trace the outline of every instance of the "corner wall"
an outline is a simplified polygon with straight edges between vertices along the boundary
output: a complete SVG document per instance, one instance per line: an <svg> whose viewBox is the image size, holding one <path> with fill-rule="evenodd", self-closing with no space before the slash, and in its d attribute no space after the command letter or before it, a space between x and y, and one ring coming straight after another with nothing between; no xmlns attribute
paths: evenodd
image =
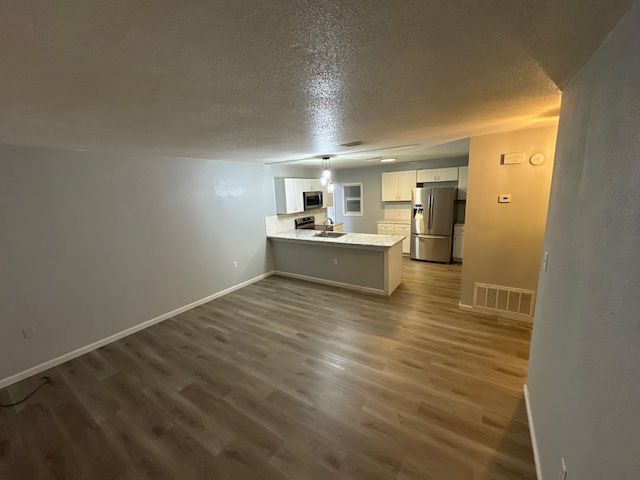
<svg viewBox="0 0 640 480"><path fill-rule="evenodd" d="M21 372L199 300L260 276L270 270L265 234L264 217L273 206L267 199L273 196L273 182L262 165L139 155L122 155L52 149L0 146L0 382ZM35 327L36 336L24 340L21 329L28 326Z"/></svg>
<svg viewBox="0 0 640 480"><path fill-rule="evenodd" d="M471 138L470 148L462 278L461 304L469 306L473 304L473 289L476 282L515 288L536 290L554 157L556 126L481 136ZM500 165L501 153L523 152L522 164ZM535 153L543 153L547 159L540 165L534 166L528 160ZM498 203L499 194L512 194L511 203Z"/></svg>
<svg viewBox="0 0 640 480"><path fill-rule="evenodd" d="M546 480L558 479L561 458L565 459L569 480L640 479L640 116L640 2L636 4L563 92L556 158L544 247L550 253L548 271L541 274L531 348L528 380L530 408L537 437L542 476Z"/></svg>

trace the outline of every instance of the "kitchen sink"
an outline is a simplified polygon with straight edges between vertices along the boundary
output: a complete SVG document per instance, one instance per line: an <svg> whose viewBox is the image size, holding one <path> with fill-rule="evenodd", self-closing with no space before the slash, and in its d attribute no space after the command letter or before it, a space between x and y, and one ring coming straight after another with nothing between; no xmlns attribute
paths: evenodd
<svg viewBox="0 0 640 480"><path fill-rule="evenodd" d="M320 237L335 238L340 237L347 234L347 232L340 232L329 231L325 232L320 232L315 234L316 237Z"/></svg>

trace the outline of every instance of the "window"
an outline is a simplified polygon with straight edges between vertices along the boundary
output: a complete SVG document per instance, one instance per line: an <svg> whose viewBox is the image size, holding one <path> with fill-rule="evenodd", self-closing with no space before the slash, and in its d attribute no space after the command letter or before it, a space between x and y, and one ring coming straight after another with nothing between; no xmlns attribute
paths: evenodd
<svg viewBox="0 0 640 480"><path fill-rule="evenodd" d="M342 186L343 192L343 211L345 216L362 216L363 214L362 195L363 183L347 183Z"/></svg>

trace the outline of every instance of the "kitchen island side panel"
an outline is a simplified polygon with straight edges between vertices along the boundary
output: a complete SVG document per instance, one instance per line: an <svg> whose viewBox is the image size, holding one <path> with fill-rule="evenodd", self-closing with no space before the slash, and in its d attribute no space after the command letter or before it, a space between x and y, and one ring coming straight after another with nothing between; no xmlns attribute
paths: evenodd
<svg viewBox="0 0 640 480"><path fill-rule="evenodd" d="M386 291L390 294L401 284L402 264L402 243L398 243L385 251L385 265L387 270L385 275L386 277Z"/></svg>
<svg viewBox="0 0 640 480"><path fill-rule="evenodd" d="M328 244L318 244L277 241L271 240L275 272L280 272L310 277L383 291L385 290L385 249L373 250L341 247Z"/></svg>

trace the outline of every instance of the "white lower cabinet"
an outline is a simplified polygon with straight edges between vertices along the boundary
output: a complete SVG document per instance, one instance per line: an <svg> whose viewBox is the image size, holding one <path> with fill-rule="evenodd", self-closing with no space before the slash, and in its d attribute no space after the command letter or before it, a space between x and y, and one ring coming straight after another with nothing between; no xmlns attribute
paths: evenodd
<svg viewBox="0 0 640 480"><path fill-rule="evenodd" d="M410 254L410 245L411 227L409 223L405 224L389 223L378 223L378 234L393 235L401 235L406 236L402 243L402 253Z"/></svg>
<svg viewBox="0 0 640 480"><path fill-rule="evenodd" d="M378 226L378 234L394 235L395 233L395 228L394 224L388 223L390 224L384 223L379 223Z"/></svg>
<svg viewBox="0 0 640 480"><path fill-rule="evenodd" d="M410 253L411 226L410 224L395 224L395 235L401 235L405 236L402 246L402 253Z"/></svg>

